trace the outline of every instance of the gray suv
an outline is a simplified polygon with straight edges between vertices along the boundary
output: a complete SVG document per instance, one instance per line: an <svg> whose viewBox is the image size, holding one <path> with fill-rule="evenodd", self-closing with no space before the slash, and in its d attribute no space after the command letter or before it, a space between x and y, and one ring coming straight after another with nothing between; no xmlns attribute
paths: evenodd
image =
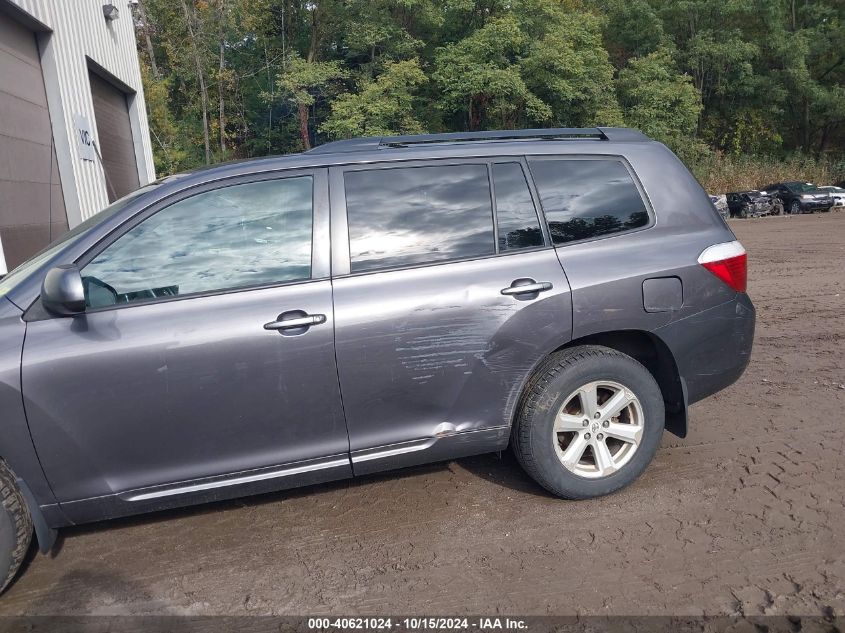
<svg viewBox="0 0 845 633"><path fill-rule="evenodd" d="M303 154L222 165L163 179L117 201L0 281L0 488L0 584L9 584L35 532L41 551L49 551L59 527L299 486L504 449L510 445L531 477L553 494L570 500L604 495L631 483L652 459L665 429L684 437L689 405L733 383L745 370L751 349L756 314L746 292L746 254L692 175L667 148L632 129L598 128L536 130L355 139L322 145Z"/></svg>

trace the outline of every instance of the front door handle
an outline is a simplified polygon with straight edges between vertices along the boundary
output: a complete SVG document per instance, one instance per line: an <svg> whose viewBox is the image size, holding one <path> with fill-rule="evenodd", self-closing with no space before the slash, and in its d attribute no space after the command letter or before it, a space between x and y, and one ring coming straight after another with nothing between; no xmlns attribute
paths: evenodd
<svg viewBox="0 0 845 633"><path fill-rule="evenodd" d="M507 295L511 296L515 295L532 294L547 291L553 288L552 282L536 282L532 279L517 279L509 287L504 288L500 291L502 295Z"/></svg>
<svg viewBox="0 0 845 633"><path fill-rule="evenodd" d="M284 330L308 327L321 324L326 322L326 316L322 314L309 315L300 311L296 311L297 316L292 316L292 318L284 318L288 313L283 313L274 321L267 323L263 326L265 330Z"/></svg>

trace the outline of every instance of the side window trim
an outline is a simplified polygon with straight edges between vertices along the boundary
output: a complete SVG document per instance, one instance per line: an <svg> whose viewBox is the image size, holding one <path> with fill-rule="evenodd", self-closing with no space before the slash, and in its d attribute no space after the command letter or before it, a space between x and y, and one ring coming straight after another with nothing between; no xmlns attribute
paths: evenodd
<svg viewBox="0 0 845 633"><path fill-rule="evenodd" d="M522 156L520 161L538 216L540 222L545 248L552 248L554 247L547 221L533 177L528 162L528 156Z"/></svg>
<svg viewBox="0 0 845 633"><path fill-rule="evenodd" d="M495 194L495 188L493 174L493 168L494 162L487 162L486 169L487 167L488 185L490 194L493 226L494 250L494 255L500 255L499 236L499 226L497 202Z"/></svg>
<svg viewBox="0 0 845 633"><path fill-rule="evenodd" d="M611 154L544 154L540 155L525 155L526 167L529 180L529 187L536 198L544 233L548 232L548 239L553 248L563 248L571 245L587 243L593 241L612 238L650 229L656 225L656 216L650 199L635 171L624 156ZM614 160L620 163L628 173L636 188L648 216L648 223L644 226L577 240L556 244L552 243L548 219L540 199L533 173L530 168L531 162L539 162L549 160Z"/></svg>
<svg viewBox="0 0 845 633"><path fill-rule="evenodd" d="M247 174L208 182L185 189L159 201L140 211L132 218L104 237L76 259L75 263L81 270L106 249L134 228L157 213L177 203L197 195L232 186L307 176L313 177L311 256L311 278L299 280L215 290L162 297L87 309L86 314L191 299L200 297L239 293L275 287L307 284L325 280L330 277L330 259L328 173L327 168L306 168ZM63 318L52 314L50 318Z"/></svg>
<svg viewBox="0 0 845 633"><path fill-rule="evenodd" d="M545 218L540 203L539 197L534 185L525 156L517 157L497 157L490 160L488 170L493 204L494 220L495 224L496 250L496 255L512 255L517 253L535 251L551 246L551 240ZM504 165L507 164L518 164L522 170L522 173L529 191L543 239L543 244L539 246L523 248L516 250L502 252L500 249L498 231L499 226L498 217L498 203L495 194L495 182L493 171L494 165Z"/></svg>
<svg viewBox="0 0 845 633"><path fill-rule="evenodd" d="M351 264L344 180L345 168L336 166L329 169L330 228L331 238L331 277L351 275Z"/></svg>

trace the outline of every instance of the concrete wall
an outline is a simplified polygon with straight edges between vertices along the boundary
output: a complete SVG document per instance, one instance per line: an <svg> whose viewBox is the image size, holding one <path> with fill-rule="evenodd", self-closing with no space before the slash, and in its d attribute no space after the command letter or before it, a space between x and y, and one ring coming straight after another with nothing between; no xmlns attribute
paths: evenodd
<svg viewBox="0 0 845 633"><path fill-rule="evenodd" d="M89 121L91 134L96 138L97 133L88 73L91 66L109 74L116 84L129 93L127 99L135 146L139 181L142 186L155 178L150 137L135 41L131 9L126 0L10 0L11 2L45 27L38 36L45 83L64 198L70 228L92 216L108 204L107 185L100 162L81 159L73 115L82 115ZM120 13L118 20L106 21L102 8L107 1L115 5Z"/></svg>

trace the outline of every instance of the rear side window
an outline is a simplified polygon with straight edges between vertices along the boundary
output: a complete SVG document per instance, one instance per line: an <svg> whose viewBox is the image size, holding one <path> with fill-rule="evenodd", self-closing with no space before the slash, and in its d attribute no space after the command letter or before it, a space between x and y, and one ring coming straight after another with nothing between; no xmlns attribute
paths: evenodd
<svg viewBox="0 0 845 633"><path fill-rule="evenodd" d="M491 195L486 164L430 166L351 171L344 173L349 237L351 272L359 272L490 255L495 252Z"/></svg>
<svg viewBox="0 0 845 633"><path fill-rule="evenodd" d="M538 217L522 167L519 163L499 163L492 166L498 230L498 244L500 252L519 249L543 246L543 237Z"/></svg>
<svg viewBox="0 0 845 633"><path fill-rule="evenodd" d="M623 163L615 159L563 159L541 160L530 160L530 168L549 227L553 242L559 244L606 235L646 226L649 221L648 213L636 185Z"/></svg>

